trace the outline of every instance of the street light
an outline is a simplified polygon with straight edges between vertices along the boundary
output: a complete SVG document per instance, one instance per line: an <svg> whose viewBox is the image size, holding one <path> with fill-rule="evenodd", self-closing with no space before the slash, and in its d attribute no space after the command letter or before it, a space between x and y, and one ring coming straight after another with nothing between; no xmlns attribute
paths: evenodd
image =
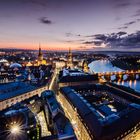
<svg viewBox="0 0 140 140"><path fill-rule="evenodd" d="M19 134L21 129L20 130L20 126L16 124L15 123L12 127L11 125L10 131L11 133L15 135L15 134Z"/></svg>

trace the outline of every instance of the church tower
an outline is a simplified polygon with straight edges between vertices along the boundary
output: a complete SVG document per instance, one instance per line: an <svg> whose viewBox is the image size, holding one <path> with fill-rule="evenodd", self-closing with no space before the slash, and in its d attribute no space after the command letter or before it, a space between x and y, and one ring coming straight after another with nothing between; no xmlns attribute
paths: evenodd
<svg viewBox="0 0 140 140"><path fill-rule="evenodd" d="M89 69L87 61L84 61L83 66L83 71L87 73L89 73Z"/></svg>
<svg viewBox="0 0 140 140"><path fill-rule="evenodd" d="M73 63L72 52L71 53L71 48L69 48L68 57L68 63Z"/></svg>
<svg viewBox="0 0 140 140"><path fill-rule="evenodd" d="M67 67L73 68L73 58L71 50L71 48L69 48L68 57L67 63Z"/></svg>
<svg viewBox="0 0 140 140"><path fill-rule="evenodd" d="M43 56L40 45L39 43L39 50L38 57L38 61L42 61L43 60Z"/></svg>

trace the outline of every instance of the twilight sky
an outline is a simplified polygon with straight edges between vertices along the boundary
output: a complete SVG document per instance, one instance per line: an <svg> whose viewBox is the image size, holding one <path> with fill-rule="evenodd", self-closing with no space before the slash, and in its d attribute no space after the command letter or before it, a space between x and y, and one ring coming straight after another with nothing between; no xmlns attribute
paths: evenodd
<svg viewBox="0 0 140 140"><path fill-rule="evenodd" d="M70 47L74 50L119 50L140 51L140 0L0 0L0 48L17 48L34 49L38 49L38 44L41 43L42 49L51 50L66 50Z"/></svg>

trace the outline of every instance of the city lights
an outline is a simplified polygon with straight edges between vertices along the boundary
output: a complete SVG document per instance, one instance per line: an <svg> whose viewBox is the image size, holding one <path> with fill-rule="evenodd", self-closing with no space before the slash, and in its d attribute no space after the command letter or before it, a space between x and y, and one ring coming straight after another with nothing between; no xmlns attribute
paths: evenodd
<svg viewBox="0 0 140 140"><path fill-rule="evenodd" d="M19 135L21 131L21 129L19 125L15 124L12 126L11 125L10 132L15 135Z"/></svg>

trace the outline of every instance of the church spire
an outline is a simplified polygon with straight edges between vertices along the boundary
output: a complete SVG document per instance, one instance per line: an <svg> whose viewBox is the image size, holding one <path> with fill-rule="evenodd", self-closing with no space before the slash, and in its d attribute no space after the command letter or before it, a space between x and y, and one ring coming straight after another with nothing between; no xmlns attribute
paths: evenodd
<svg viewBox="0 0 140 140"><path fill-rule="evenodd" d="M38 56L42 55L41 46L39 42L39 52Z"/></svg>
<svg viewBox="0 0 140 140"><path fill-rule="evenodd" d="M71 52L71 47L69 47L69 55Z"/></svg>
<svg viewBox="0 0 140 140"><path fill-rule="evenodd" d="M71 64L72 62L72 56L71 47L69 47L68 59Z"/></svg>
<svg viewBox="0 0 140 140"><path fill-rule="evenodd" d="M73 66L73 61L72 54L70 46L69 48L68 57L67 66L72 68Z"/></svg>
<svg viewBox="0 0 140 140"><path fill-rule="evenodd" d="M40 43L39 44L39 48L38 59L39 61L43 60L43 56Z"/></svg>

